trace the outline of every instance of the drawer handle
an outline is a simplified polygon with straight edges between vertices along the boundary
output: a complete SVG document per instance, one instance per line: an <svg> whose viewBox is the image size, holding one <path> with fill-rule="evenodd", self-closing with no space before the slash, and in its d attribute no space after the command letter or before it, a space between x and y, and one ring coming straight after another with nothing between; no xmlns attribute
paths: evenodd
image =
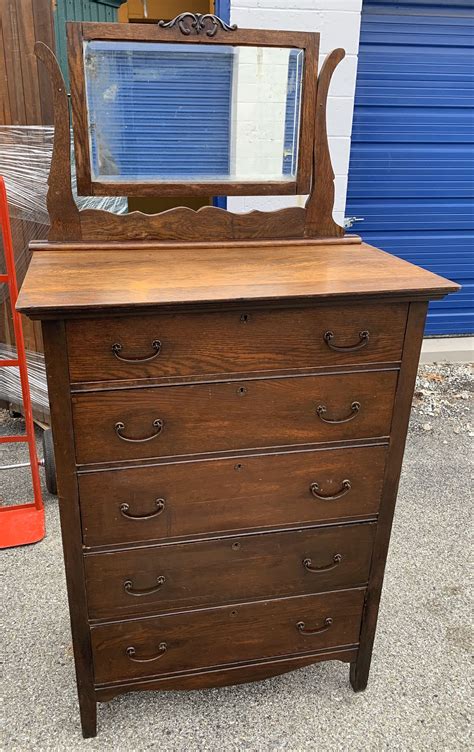
<svg viewBox="0 0 474 752"><path fill-rule="evenodd" d="M133 520L148 520L158 516L164 511L165 505L165 499L159 498L155 500L154 504L156 508L155 512L138 515L134 515L129 512L130 507L128 503L122 503L120 506L120 511L123 516L128 519Z"/></svg>
<svg viewBox="0 0 474 752"><path fill-rule="evenodd" d="M159 644L158 650L159 651L157 655L147 658L141 658L136 656L136 651L135 647L131 646L126 648L126 653L129 659L134 662L141 663L148 663L153 662L157 660L163 656L166 651L168 647L166 641Z"/></svg>
<svg viewBox="0 0 474 752"><path fill-rule="evenodd" d="M305 622L300 621L296 625L296 627L301 634L306 635L313 635L320 634L326 631L331 627L333 623L333 619L331 617L327 617L324 621L324 623L322 627L311 629L306 629Z"/></svg>
<svg viewBox="0 0 474 752"><path fill-rule="evenodd" d="M310 490L313 496L317 499L325 501L331 501L340 499L346 495L351 490L352 486L350 481L346 479L342 483L341 490L335 494L331 495L325 495L320 493L320 488L318 482L313 482L310 486Z"/></svg>
<svg viewBox="0 0 474 752"><path fill-rule="evenodd" d="M311 558L306 558L303 560L303 564L306 569L311 572L320 572L329 571L333 569L339 565L342 560L342 555L338 553L333 556L333 563L319 567L313 566Z"/></svg>
<svg viewBox="0 0 474 752"><path fill-rule="evenodd" d="M162 345L160 340L157 339L152 341L152 347L155 352L151 355L140 358L127 358L120 355L120 354L123 349L123 345L119 343L113 344L111 349L114 355L119 361L127 363L135 364L139 364L148 362L152 361L160 355Z"/></svg>
<svg viewBox="0 0 474 752"><path fill-rule="evenodd" d="M164 421L160 419L153 420L153 426L157 429L154 434L150 436L142 438L131 438L123 435L122 431L126 428L123 422L117 422L115 425L115 431L118 437L123 440L128 442L135 443L141 443L150 441L160 435L163 429L164 425Z"/></svg>
<svg viewBox="0 0 474 752"><path fill-rule="evenodd" d="M334 336L335 336L333 331L327 331L324 335L324 339L328 347L332 350L338 352L352 352L360 350L368 344L370 336L369 331L365 330L359 332L359 341L357 344L348 346L339 346L333 343Z"/></svg>
<svg viewBox="0 0 474 752"><path fill-rule="evenodd" d="M324 417L324 416L327 411L327 407L324 405L319 405L316 410L318 417L324 422L330 424L340 424L348 422L355 418L361 409L361 405L358 401L354 401L351 405L351 414L345 418L339 419L332 419Z"/></svg>
<svg viewBox="0 0 474 752"><path fill-rule="evenodd" d="M146 589L141 590L133 589L133 584L131 580L125 581L123 586L126 593L133 596L145 596L153 594L159 591L165 582L165 577L160 575L157 579L157 586Z"/></svg>

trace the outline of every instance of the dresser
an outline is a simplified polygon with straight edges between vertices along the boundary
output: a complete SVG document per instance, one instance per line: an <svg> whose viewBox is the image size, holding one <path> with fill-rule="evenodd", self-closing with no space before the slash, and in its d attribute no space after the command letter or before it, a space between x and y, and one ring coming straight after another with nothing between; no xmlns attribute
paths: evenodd
<svg viewBox="0 0 474 752"><path fill-rule="evenodd" d="M131 689L193 689L261 679L321 660L350 662L353 689L366 687L384 568L428 298L441 296L454 285L366 245L311 245L240 246L224 254L220 248L141 249L73 250L48 244L35 251L19 303L24 312L42 318L55 443L64 548L85 733L95 732L95 703ZM235 262L252 254L251 265Z"/></svg>
<svg viewBox="0 0 474 752"><path fill-rule="evenodd" d="M337 660L350 664L350 681L355 692L367 684L384 571L428 301L457 290L455 284L372 247L334 225L331 212L311 196L306 207L240 216L210 207L198 212L182 208L151 218L136 214L121 218L77 210L65 191L68 154L65 95L52 53L37 50L56 84L56 154L50 178L51 240L33 245L33 258L18 300L19 311L42 321L57 470L62 534L83 735L96 735L96 704L132 690L187 690L260 680L321 661ZM337 50L318 79L319 101L325 103L330 74L341 56ZM82 24L91 38L101 25ZM324 143L325 120L319 121L319 143ZM327 152L319 148L317 158L324 166Z"/></svg>

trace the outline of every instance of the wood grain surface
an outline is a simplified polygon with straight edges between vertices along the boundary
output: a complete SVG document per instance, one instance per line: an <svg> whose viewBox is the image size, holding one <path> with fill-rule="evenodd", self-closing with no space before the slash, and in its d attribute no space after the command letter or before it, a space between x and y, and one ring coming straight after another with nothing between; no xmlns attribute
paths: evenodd
<svg viewBox="0 0 474 752"><path fill-rule="evenodd" d="M88 624L85 577L81 536L80 507L78 501L78 492L70 395L64 322L58 321L43 322L43 330L47 371L47 381L49 394L54 396L51 402L51 415L54 443L54 453L57 472L58 495L62 541L76 673L77 688L83 733L84 737L91 737L96 735L96 701L94 692L90 632Z"/></svg>
<svg viewBox="0 0 474 752"><path fill-rule="evenodd" d="M350 678L354 691L361 691L366 688L368 680L385 569L395 508L414 390L427 310L427 305L422 303L412 303L410 307L402 361L402 366L395 399L391 441L387 459L379 521L376 534L368 589L361 632L361 646L356 661L351 664Z"/></svg>
<svg viewBox="0 0 474 752"><path fill-rule="evenodd" d="M111 307L136 311L147 307L231 301L311 299L317 301L349 296L390 296L439 298L460 288L456 284L368 245L289 245L253 246L247 251L240 245L223 250L213 246L196 248L188 247L167 249L165 245L146 250L119 248L112 254L92 250L35 252L19 296L17 308L22 312L41 317L52 315L56 317L70 313L103 311Z"/></svg>
<svg viewBox="0 0 474 752"><path fill-rule="evenodd" d="M186 207L177 207L158 214L151 215L135 211L120 216L103 210L83 210L80 214L81 225L79 238L85 240L110 241L139 240L148 241L154 238L158 241L201 241L203 237L211 241L222 241L303 237L306 213L303 207L289 207L270 212L264 212L256 210L244 213L233 213L214 206L204 206L197 210Z"/></svg>
<svg viewBox="0 0 474 752"><path fill-rule="evenodd" d="M47 237L52 240L60 239L65 240L70 240L81 236L80 221L80 213L72 193L71 174L71 142L69 118L69 108L66 85L56 57L47 45L40 41L35 44L35 54L39 61L46 67L51 81L55 114L55 126L51 166L48 179L47 205L51 228Z"/></svg>
<svg viewBox="0 0 474 752"><path fill-rule="evenodd" d="M187 671L292 654L302 654L338 646L358 644L364 593L363 589L352 590L255 603L248 603L186 613L172 614L148 619L94 627L91 632L93 648L95 683L102 683ZM313 634L303 634L296 626L302 622L310 630L323 629ZM132 646L135 652L132 658L155 659L144 662L133 661L126 652ZM332 623L327 626L326 619L331 619Z"/></svg>
<svg viewBox="0 0 474 752"><path fill-rule="evenodd" d="M372 305L354 304L330 307L262 310L253 308L217 313L197 313L144 316L138 320L132 317L69 321L67 325L68 348L71 378L73 382L212 374L290 369L400 361L407 316L407 304L386 304ZM335 334L329 343L324 339L328 330ZM114 355L113 344L122 344L122 350ZM152 346L156 339L161 343L159 354ZM366 342L359 334L366 330L370 335ZM332 347L350 348L346 353ZM154 355L154 360L142 361ZM125 362L118 357L135 362Z"/></svg>
<svg viewBox="0 0 474 752"><path fill-rule="evenodd" d="M299 526L312 523L367 518L377 514L382 487L386 450L385 446L345 448L165 464L156 466L80 474L79 481L81 514L84 543L90 547L200 535L270 527ZM319 499L310 491L312 483L318 483L319 495L340 497ZM350 491L345 491L344 484L346 480L350 482Z"/></svg>
<svg viewBox="0 0 474 752"><path fill-rule="evenodd" d="M77 462L81 464L226 451L237 449L280 446L387 436L390 431L393 401L397 379L397 370L388 370L321 376L307 376L299 378L281 378L146 388L72 395ZM115 427L117 423L123 423L122 438L118 436ZM152 425L156 419L164 422L161 431ZM319 406L324 406L327 411L322 417L316 413ZM125 440L153 437L150 441L138 442ZM357 401L361 407L356 414L351 407ZM342 421L330 424L324 420Z"/></svg>
<svg viewBox="0 0 474 752"><path fill-rule="evenodd" d="M334 71L345 56L345 50L338 48L329 53L325 59L319 75L316 109L316 122L314 148L314 160L313 171L314 179L312 189L306 204L306 210L305 235L309 237L342 237L345 231L343 227L338 225L333 218L335 190L334 180L335 176L331 160L327 130L327 101L330 85Z"/></svg>
<svg viewBox="0 0 474 752"><path fill-rule="evenodd" d="M84 559L87 585L89 615L91 619L118 619L128 616L149 614L229 603L328 591L333 589L359 586L366 583L372 554L372 546L376 525L372 523L243 536L234 538L143 547L110 553L87 554ZM150 594L134 595L126 589L125 582L130 582L134 592L152 590ZM312 567L321 567L321 571L309 571L303 563L310 558ZM341 556L340 563L334 562L337 555ZM164 578L163 585L158 583L159 576Z"/></svg>
<svg viewBox="0 0 474 752"><path fill-rule="evenodd" d="M111 684L96 686L96 696L98 702L105 702L124 692L150 690L154 691L169 690L191 690L209 688L215 688L262 680L277 676L290 671L322 661L330 661L353 662L357 655L358 647L340 647L297 656L290 656L274 659L263 659L249 663L213 668L146 679L125 680Z"/></svg>

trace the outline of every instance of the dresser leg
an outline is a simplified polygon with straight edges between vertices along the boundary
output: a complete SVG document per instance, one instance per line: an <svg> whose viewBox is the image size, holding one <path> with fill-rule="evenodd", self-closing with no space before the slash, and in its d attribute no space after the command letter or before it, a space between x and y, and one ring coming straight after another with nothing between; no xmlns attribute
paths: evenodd
<svg viewBox="0 0 474 752"><path fill-rule="evenodd" d="M80 712L82 731L83 738L91 738L97 736L97 704L94 697L87 696L83 694L79 696Z"/></svg>
<svg viewBox="0 0 474 752"><path fill-rule="evenodd" d="M360 692L365 690L367 686L370 668L370 661L362 661L359 659L350 664L350 682L352 687L355 692Z"/></svg>

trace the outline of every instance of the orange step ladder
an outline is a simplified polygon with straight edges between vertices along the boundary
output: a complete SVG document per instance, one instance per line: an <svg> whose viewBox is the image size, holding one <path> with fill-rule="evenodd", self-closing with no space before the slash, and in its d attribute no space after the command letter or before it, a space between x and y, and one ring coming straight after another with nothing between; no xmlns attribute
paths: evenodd
<svg viewBox="0 0 474 752"><path fill-rule="evenodd" d="M20 314L15 309L18 293L14 261L13 247L6 190L4 180L0 175L0 225L6 265L6 274L0 274L0 284L8 284L17 354L17 358L0 360L0 367L18 366L19 370L26 431L26 435L0 436L0 444L23 442L28 443L29 453L29 463L19 463L12 465L0 465L0 488L1 486L1 473L23 467L30 466L32 478L34 501L30 503L0 507L0 549L37 542L45 537L44 511L39 472L40 462L37 455L32 409L28 378L26 354Z"/></svg>

